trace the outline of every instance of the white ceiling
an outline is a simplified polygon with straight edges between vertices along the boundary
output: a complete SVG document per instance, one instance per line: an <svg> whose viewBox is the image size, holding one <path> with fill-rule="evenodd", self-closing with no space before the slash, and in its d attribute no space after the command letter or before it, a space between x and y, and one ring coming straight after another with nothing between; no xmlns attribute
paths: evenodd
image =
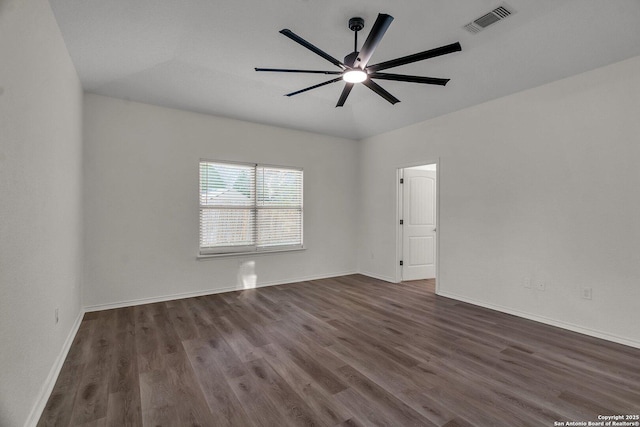
<svg viewBox="0 0 640 427"><path fill-rule="evenodd" d="M49 0L84 88L88 92L170 107L355 139L375 135L624 59L640 55L640 0L507 0L507 4L517 13L473 36L461 27L501 4L499 0L407 0L397 1L367 0L189 0ZM366 20L359 42L363 42L379 11L395 18L371 60L371 64L459 41L463 51L392 69L387 72L451 78L446 87L386 81L377 82L402 101L394 106L363 86L355 87L343 108L334 108L344 84L334 83L290 98L282 95L329 79L335 76L257 73L253 67L295 68L339 70L328 62L277 32L286 27L340 60L353 49L353 32L346 27L349 17L360 16Z"/></svg>

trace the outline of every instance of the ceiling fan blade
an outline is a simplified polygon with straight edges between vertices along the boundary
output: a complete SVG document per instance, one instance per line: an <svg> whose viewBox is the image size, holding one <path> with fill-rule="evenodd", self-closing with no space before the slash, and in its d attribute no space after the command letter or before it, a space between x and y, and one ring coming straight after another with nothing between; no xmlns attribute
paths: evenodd
<svg viewBox="0 0 640 427"><path fill-rule="evenodd" d="M396 74L384 73L374 73L369 74L369 78L395 81L419 83L444 86L451 80L449 79L417 76Z"/></svg>
<svg viewBox="0 0 640 427"><path fill-rule="evenodd" d="M346 83L338 101L336 105L336 107L340 107L344 106L345 102L351 91L354 85L353 83Z"/></svg>
<svg viewBox="0 0 640 427"><path fill-rule="evenodd" d="M284 96L288 96L288 97L314 89L325 85L340 81L342 80L342 76L337 78L333 79L307 88L290 93L289 93Z"/></svg>
<svg viewBox="0 0 640 427"><path fill-rule="evenodd" d="M387 14L379 14L372 28L359 53L354 65L364 69L369 61L375 50L394 18Z"/></svg>
<svg viewBox="0 0 640 427"><path fill-rule="evenodd" d="M291 39L304 47L308 49L332 63L337 66L344 70L347 68L343 63L320 49L297 35L288 29L282 29L280 33Z"/></svg>
<svg viewBox="0 0 640 427"><path fill-rule="evenodd" d="M459 51L461 51L461 44L458 42L452 44L440 47L414 54L388 61L372 65L367 68L368 71L373 72L411 63L435 57Z"/></svg>
<svg viewBox="0 0 640 427"><path fill-rule="evenodd" d="M367 80L362 83L370 89L382 97L392 104L394 104L400 101L380 86L371 80Z"/></svg>
<svg viewBox="0 0 640 427"><path fill-rule="evenodd" d="M299 73L304 73L319 74L338 75L343 73L340 71L329 71L311 70L289 69L262 68L255 68L255 71L264 72L276 72Z"/></svg>

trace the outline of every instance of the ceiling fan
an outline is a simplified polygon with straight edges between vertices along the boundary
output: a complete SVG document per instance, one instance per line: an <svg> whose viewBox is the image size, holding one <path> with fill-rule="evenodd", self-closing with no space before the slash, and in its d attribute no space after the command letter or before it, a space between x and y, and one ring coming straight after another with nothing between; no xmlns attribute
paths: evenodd
<svg viewBox="0 0 640 427"><path fill-rule="evenodd" d="M461 51L461 46L458 42L410 55L372 65L368 65L370 59L381 40L394 18L387 14L379 14L367 38L359 52L357 48L357 34L364 26L364 19L357 17L349 19L349 28L355 32L354 51L345 56L343 63L305 40L288 29L284 29L279 32L340 68L342 71L330 71L291 69L255 68L256 71L265 72L280 72L337 75L338 77L285 95L290 97L319 87L344 80L345 86L335 107L343 107L355 83L361 83L385 99L393 105L400 101L372 80L377 79L446 86L449 79L386 73L379 72L391 68L459 51Z"/></svg>

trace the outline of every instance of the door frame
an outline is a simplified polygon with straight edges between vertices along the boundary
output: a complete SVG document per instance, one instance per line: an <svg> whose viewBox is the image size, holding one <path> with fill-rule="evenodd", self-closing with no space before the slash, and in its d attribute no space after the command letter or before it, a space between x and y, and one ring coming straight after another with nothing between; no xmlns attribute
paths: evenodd
<svg viewBox="0 0 640 427"><path fill-rule="evenodd" d="M435 247L436 255L435 271L436 285L436 294L439 288L440 254L440 226L439 222L440 214L440 183L441 179L440 166L440 157L432 159L404 164L396 166L396 212L395 219L396 241L396 260L395 282L398 283L402 281L402 268L400 265L403 255L403 238L402 227L399 223L403 212L403 188L400 182L405 168L434 164L436 165L436 249Z"/></svg>

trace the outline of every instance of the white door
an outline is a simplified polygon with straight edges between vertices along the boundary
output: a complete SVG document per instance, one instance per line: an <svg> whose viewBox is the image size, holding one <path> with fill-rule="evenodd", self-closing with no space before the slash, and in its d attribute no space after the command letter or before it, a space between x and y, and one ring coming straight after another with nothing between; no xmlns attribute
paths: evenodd
<svg viewBox="0 0 640 427"><path fill-rule="evenodd" d="M413 280L435 278L436 250L436 171L413 169L404 169L403 176L403 190L402 237L403 255L402 280Z"/></svg>

